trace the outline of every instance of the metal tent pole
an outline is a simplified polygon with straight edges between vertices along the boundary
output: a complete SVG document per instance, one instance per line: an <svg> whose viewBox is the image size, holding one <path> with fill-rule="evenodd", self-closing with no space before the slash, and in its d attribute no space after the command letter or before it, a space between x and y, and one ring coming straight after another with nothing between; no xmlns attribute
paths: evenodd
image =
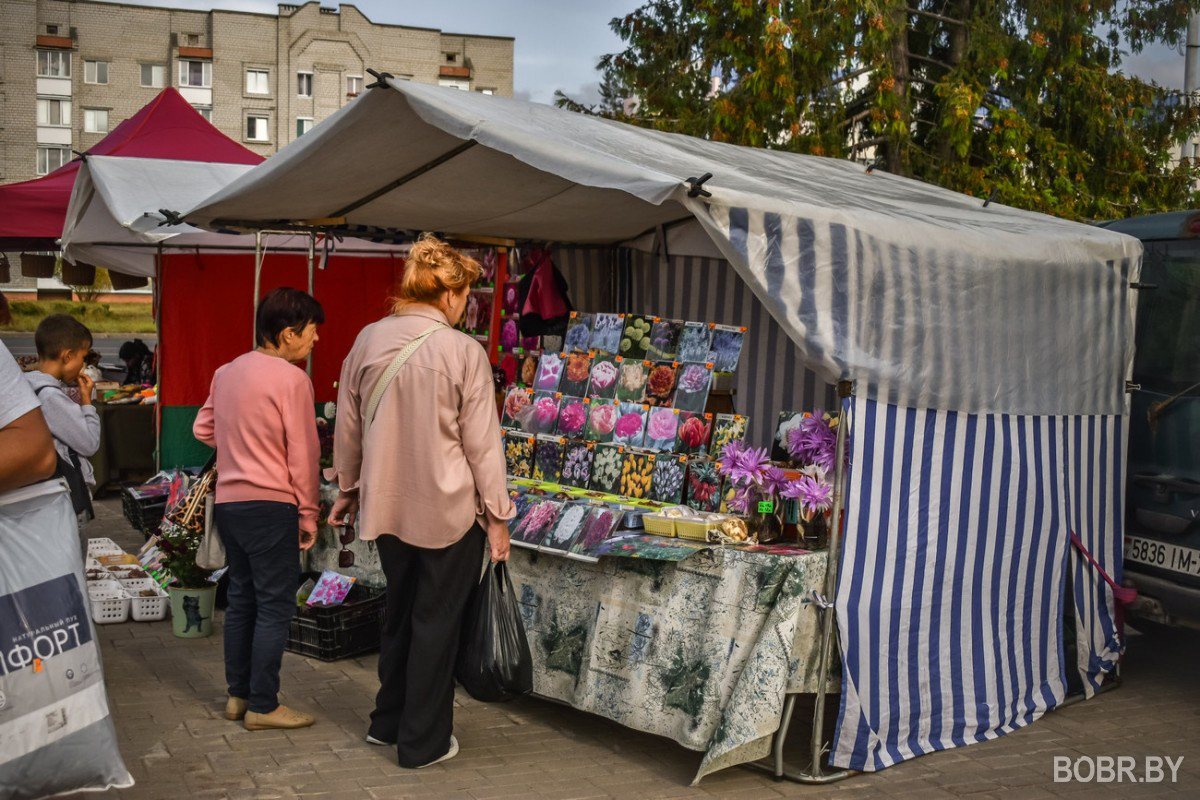
<svg viewBox="0 0 1200 800"><path fill-rule="evenodd" d="M262 244L263 231L260 230L255 233L256 242L255 249L255 261L253 299L253 315L255 321L259 302L262 265L264 256ZM256 322L252 321L252 349L257 349Z"/></svg>
<svg viewBox="0 0 1200 800"><path fill-rule="evenodd" d="M307 253L307 291L309 295L315 297L314 290L314 276L315 246L316 235L314 231L309 231L309 243ZM311 350L306 360L306 371L311 381L313 371L313 360Z"/></svg>

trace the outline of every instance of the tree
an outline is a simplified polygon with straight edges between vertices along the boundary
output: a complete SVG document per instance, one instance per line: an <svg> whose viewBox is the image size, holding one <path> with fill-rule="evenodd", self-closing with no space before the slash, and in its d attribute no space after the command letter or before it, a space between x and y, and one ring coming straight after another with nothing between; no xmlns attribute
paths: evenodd
<svg viewBox="0 0 1200 800"><path fill-rule="evenodd" d="M1181 144L1200 129L1200 104L1120 71L1122 51L1138 52L1149 43L1180 44L1189 11L1200 8L1198 0L696 0L653 0L611 24L627 48L601 58L602 100L596 107L584 107L559 94L558 105L651 127L741 144L861 160L877 158L882 168L978 196L994 195L999 202L1078 219L1110 218L1177 208L1196 203L1197 165L1175 158Z"/></svg>

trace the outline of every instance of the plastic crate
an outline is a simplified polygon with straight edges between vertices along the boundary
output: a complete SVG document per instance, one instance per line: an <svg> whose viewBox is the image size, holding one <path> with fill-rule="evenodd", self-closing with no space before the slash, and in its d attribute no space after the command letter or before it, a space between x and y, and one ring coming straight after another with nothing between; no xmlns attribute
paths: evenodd
<svg viewBox="0 0 1200 800"><path fill-rule="evenodd" d="M100 556L121 554L125 551L111 539L104 537L90 538L87 541L87 556L98 560Z"/></svg>
<svg viewBox="0 0 1200 800"><path fill-rule="evenodd" d="M130 600L130 613L133 621L158 621L166 618L169 605L169 597L152 578L141 578L137 579L121 579L119 582L129 596ZM141 591L152 590L156 593L153 597L141 596Z"/></svg>
<svg viewBox="0 0 1200 800"><path fill-rule="evenodd" d="M132 527L148 536L156 532L160 526L165 513L166 501L166 495L142 496L138 487L128 487L122 490L122 504L123 514Z"/></svg>
<svg viewBox="0 0 1200 800"><path fill-rule="evenodd" d="M327 607L298 606L290 625L286 649L291 652L324 661L333 661L375 651L379 648L380 634L385 608L385 590L355 584L342 605ZM311 573L304 577L317 577Z"/></svg>
<svg viewBox="0 0 1200 800"><path fill-rule="evenodd" d="M91 609L92 619L97 624L110 624L126 622L129 618L131 605L130 599L121 584L114 580L88 581L88 592Z"/></svg>

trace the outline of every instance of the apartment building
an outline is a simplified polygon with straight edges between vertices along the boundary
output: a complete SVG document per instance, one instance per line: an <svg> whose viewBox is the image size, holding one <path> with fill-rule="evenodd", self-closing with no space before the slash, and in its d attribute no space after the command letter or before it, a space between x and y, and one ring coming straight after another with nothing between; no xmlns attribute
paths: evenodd
<svg viewBox="0 0 1200 800"><path fill-rule="evenodd" d="M277 14L172 9L80 0L0 0L0 182L7 183L45 175L88 148L154 97L165 85L172 85L222 132L265 156L297 138L352 99L371 81L368 68L420 82L510 96L513 88L513 39L372 22L353 5L279 4Z"/></svg>

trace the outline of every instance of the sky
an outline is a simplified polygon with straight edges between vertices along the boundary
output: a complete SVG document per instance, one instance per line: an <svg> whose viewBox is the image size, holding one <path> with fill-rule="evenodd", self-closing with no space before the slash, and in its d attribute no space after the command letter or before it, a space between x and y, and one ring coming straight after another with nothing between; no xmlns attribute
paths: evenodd
<svg viewBox="0 0 1200 800"><path fill-rule="evenodd" d="M436 28L451 32L515 36L515 96L543 103L552 103L555 90L562 90L571 97L588 103L598 100L599 77L594 67L601 56L621 49L621 42L607 25L613 17L625 15L641 5L641 0L402 0L357 0L353 4L374 22ZM1125 59L1125 71L1180 90L1183 82L1183 55L1169 48L1159 47ZM276 13L278 4L261 0L122 0L132 4L208 10L212 8ZM325 0L324 5L335 6L337 0Z"/></svg>

